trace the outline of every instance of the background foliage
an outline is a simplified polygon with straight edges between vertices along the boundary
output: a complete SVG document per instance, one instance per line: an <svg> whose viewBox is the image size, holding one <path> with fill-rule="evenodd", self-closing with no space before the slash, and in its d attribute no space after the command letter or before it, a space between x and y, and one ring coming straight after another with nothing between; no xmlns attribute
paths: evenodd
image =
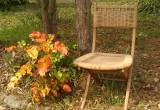
<svg viewBox="0 0 160 110"><path fill-rule="evenodd" d="M0 10L8 10L11 6L23 4L28 2L28 0L0 0Z"/></svg>
<svg viewBox="0 0 160 110"><path fill-rule="evenodd" d="M160 14L160 0L139 0L139 11L142 12L148 13L151 14ZM23 4L27 3L29 0L0 0L0 10L7 10L12 6ZM112 1L116 2L123 1L126 3L126 1L129 2L133 2L134 0L94 0L97 1L110 1L114 2ZM40 0L36 0L38 1Z"/></svg>
<svg viewBox="0 0 160 110"><path fill-rule="evenodd" d="M160 14L160 0L141 0L139 1L139 5L140 9L139 7L140 12L145 12L151 14L151 13L154 14Z"/></svg>
<svg viewBox="0 0 160 110"><path fill-rule="evenodd" d="M124 4L128 4L129 2L129 4L134 2L137 1L139 2L139 11L142 12L149 14L160 14L160 0L92 0L94 1L98 1L102 2L100 1L105 2L118 2Z"/></svg>

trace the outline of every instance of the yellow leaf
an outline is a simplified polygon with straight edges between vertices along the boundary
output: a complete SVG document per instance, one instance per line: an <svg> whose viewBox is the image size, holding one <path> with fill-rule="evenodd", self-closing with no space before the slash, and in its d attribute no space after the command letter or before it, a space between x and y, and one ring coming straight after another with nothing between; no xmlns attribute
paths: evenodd
<svg viewBox="0 0 160 110"><path fill-rule="evenodd" d="M32 69L30 64L24 64L26 65L22 65L20 69L20 71L24 76L27 72L27 74L31 74L31 71ZM23 72L24 72L24 73L23 74Z"/></svg>
<svg viewBox="0 0 160 110"><path fill-rule="evenodd" d="M15 85L18 81L18 78L15 76L11 78L10 81L11 82L15 83Z"/></svg>
<svg viewBox="0 0 160 110"><path fill-rule="evenodd" d="M51 34L49 34L48 37L47 41L48 43L52 43L52 42L55 37L55 35Z"/></svg>
<svg viewBox="0 0 160 110"><path fill-rule="evenodd" d="M18 79L19 79L24 75L20 72L16 72L15 74Z"/></svg>
<svg viewBox="0 0 160 110"><path fill-rule="evenodd" d="M8 91L14 88L15 84L11 82L9 83L8 83L7 87L7 91Z"/></svg>
<svg viewBox="0 0 160 110"><path fill-rule="evenodd" d="M36 46L33 46L28 49L27 50L27 54L33 59L37 59L38 55L38 50Z"/></svg>
<svg viewBox="0 0 160 110"><path fill-rule="evenodd" d="M9 84L7 86L7 90L9 90L13 89L18 82L18 78L15 76L11 78Z"/></svg>

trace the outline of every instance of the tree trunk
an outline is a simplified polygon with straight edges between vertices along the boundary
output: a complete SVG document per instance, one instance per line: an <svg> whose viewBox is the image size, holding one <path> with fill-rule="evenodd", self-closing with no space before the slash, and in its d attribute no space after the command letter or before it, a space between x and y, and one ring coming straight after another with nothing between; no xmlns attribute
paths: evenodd
<svg viewBox="0 0 160 110"><path fill-rule="evenodd" d="M57 21L56 17L57 19L56 14L56 0L49 0L48 14L50 22L50 28L51 26L50 31L50 33L56 33L57 31L57 22L55 21Z"/></svg>
<svg viewBox="0 0 160 110"><path fill-rule="evenodd" d="M90 20L91 16L91 1L89 0L76 0L76 18L77 16L76 21L76 26L78 34L78 44L80 52L83 54L91 51L91 31L90 27L91 23L90 24L91 18Z"/></svg>
<svg viewBox="0 0 160 110"><path fill-rule="evenodd" d="M46 0L40 0L41 8L41 12L42 18L43 28L46 34L47 33L48 33L49 28L50 30L49 23L48 14L47 9L48 11L47 7L48 7L45 1Z"/></svg>
<svg viewBox="0 0 160 110"><path fill-rule="evenodd" d="M40 0L41 7L41 11L42 17L43 26L45 33L50 34L56 33L57 29L55 28L57 27L56 24L56 0Z"/></svg>

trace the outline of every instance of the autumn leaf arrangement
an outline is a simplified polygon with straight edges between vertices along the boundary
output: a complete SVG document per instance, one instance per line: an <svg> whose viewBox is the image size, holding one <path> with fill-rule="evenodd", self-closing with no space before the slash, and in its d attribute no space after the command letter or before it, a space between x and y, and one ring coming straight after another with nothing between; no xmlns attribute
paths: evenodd
<svg viewBox="0 0 160 110"><path fill-rule="evenodd" d="M24 55L25 53L27 57L27 61L23 64L21 64L17 71L16 71L14 76L11 77L9 82L7 86L7 90L10 91L24 79L24 77L28 77L32 79L30 86L31 88L32 96L32 100L37 103L40 103L42 99L46 97L51 95L52 96L57 97L64 93L68 94L72 92L71 81L72 72L73 68L70 68L69 65L68 61L66 60L69 54L68 52L68 48L60 41L55 39L55 35L49 34L47 35L43 33L38 32L34 32L29 35L29 37L32 41L28 44L24 41L20 41L15 47L15 45L5 48L6 53L10 54L12 53L14 58L14 56L15 52L20 49L21 49Z"/></svg>

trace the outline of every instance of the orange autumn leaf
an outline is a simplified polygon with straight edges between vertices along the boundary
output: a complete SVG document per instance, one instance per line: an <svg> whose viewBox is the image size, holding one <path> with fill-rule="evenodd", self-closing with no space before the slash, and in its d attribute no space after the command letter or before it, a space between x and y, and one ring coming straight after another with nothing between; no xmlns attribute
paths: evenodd
<svg viewBox="0 0 160 110"><path fill-rule="evenodd" d="M31 38L36 42L37 42L41 43L46 41L46 35L42 33L38 32L33 32L32 35L31 33L29 37Z"/></svg>
<svg viewBox="0 0 160 110"><path fill-rule="evenodd" d="M32 83L31 92L32 90L32 97L35 102L39 103L41 99L40 95L39 91L40 92L37 86L39 86L35 83Z"/></svg>
<svg viewBox="0 0 160 110"><path fill-rule="evenodd" d="M49 68L51 64L51 56L49 55L47 55L42 58L38 60L37 69L38 67L38 74L40 74L40 76L44 76L47 71L48 73Z"/></svg>
<svg viewBox="0 0 160 110"><path fill-rule="evenodd" d="M41 43L46 41L46 35L45 34L41 34L39 37L35 38L35 42L37 42Z"/></svg>
<svg viewBox="0 0 160 110"><path fill-rule="evenodd" d="M61 53L63 56L64 54L64 56L68 54L68 51L64 44L59 41L56 41L54 46L53 51L57 52L57 51Z"/></svg>
<svg viewBox="0 0 160 110"><path fill-rule="evenodd" d="M14 51L16 48L16 46L12 45L14 46L12 46L5 48L5 51L10 52Z"/></svg>
<svg viewBox="0 0 160 110"><path fill-rule="evenodd" d="M32 33L28 36L32 38L37 38L41 36L41 33L36 31Z"/></svg>
<svg viewBox="0 0 160 110"><path fill-rule="evenodd" d="M67 93L71 93L72 91L71 87L67 84L64 84L62 87L63 91Z"/></svg>

